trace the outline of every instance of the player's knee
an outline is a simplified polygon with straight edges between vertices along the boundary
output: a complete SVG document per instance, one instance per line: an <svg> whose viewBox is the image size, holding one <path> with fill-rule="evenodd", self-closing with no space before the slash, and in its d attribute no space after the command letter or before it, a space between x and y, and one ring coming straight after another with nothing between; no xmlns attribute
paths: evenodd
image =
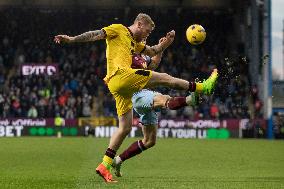
<svg viewBox="0 0 284 189"><path fill-rule="evenodd" d="M169 95L164 95L166 99L170 99L172 97Z"/></svg>
<svg viewBox="0 0 284 189"><path fill-rule="evenodd" d="M154 102L154 108L156 108L163 107L165 105L166 99L167 101L166 95L165 95L157 94L159 95L155 95L153 102Z"/></svg>
<svg viewBox="0 0 284 189"><path fill-rule="evenodd" d="M166 101L172 97L168 95L163 95L163 100L162 101L165 105L165 102L168 102Z"/></svg>

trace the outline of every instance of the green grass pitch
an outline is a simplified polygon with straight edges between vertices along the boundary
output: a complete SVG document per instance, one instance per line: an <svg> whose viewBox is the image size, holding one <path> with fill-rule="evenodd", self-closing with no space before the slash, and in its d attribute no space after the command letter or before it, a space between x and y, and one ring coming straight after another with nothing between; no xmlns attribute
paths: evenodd
<svg viewBox="0 0 284 189"><path fill-rule="evenodd" d="M250 189L259 188L276 188L274 189L284 188L284 141L254 140L247 140L231 139L227 140L167 139L158 139L155 147L128 161L126 161L122 168L124 176L118 179L120 183L112 184L105 184L100 177L95 174L95 168L100 161L108 144L108 138L49 138L23 137L21 138L0 138L0 189L13 188L19 189L24 188L30 189L35 188L41 189L46 188L52 189L59 188L88 188L92 189L109 188L123 188L136 189L165 188L174 189L183 188L187 189L192 188L213 188L220 189L237 188L235 189L246 188ZM119 152L137 139L127 139Z"/></svg>

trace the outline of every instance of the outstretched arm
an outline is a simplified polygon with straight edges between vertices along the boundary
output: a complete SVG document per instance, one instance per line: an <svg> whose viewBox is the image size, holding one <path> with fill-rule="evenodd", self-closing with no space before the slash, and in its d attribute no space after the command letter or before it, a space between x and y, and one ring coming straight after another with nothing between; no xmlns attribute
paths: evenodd
<svg viewBox="0 0 284 189"><path fill-rule="evenodd" d="M165 40L164 40L160 43L156 45L152 46L147 46L146 44L146 47L143 53L144 54L148 55L152 57L162 52L173 42L175 35L175 31L173 30L170 32L168 32L165 38Z"/></svg>
<svg viewBox="0 0 284 189"><path fill-rule="evenodd" d="M159 53L158 54L151 58L151 60L150 64L149 64L147 69L152 70L153 70L157 69L161 61L162 55L163 55L163 51ZM160 43L161 43L165 40L167 39L164 37L160 39L159 42Z"/></svg>
<svg viewBox="0 0 284 189"><path fill-rule="evenodd" d="M153 70L157 69L161 61L162 55L163 52L162 52L160 53L159 53L155 56L151 58L151 61L147 68L147 69L152 70Z"/></svg>
<svg viewBox="0 0 284 189"><path fill-rule="evenodd" d="M83 42L95 41L99 40L107 38L106 37L106 35L104 31L102 30L95 30L93 31L89 31L79 35L72 37L73 36L63 35L58 35L54 37L55 44L56 43L66 43Z"/></svg>

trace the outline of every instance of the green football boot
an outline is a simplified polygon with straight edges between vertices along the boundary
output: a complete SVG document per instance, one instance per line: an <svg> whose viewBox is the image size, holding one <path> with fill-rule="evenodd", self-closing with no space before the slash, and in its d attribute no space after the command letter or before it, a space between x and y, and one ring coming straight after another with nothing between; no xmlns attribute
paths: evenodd
<svg viewBox="0 0 284 189"><path fill-rule="evenodd" d="M202 94L208 95L212 95L212 94L214 91L216 84L216 83L218 76L218 70L216 69L214 69L209 78L202 82L203 87L202 90Z"/></svg>

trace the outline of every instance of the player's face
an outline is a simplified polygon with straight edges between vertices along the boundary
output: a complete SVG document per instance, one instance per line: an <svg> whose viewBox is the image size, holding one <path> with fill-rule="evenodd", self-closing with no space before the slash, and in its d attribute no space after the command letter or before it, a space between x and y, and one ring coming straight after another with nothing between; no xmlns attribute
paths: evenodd
<svg viewBox="0 0 284 189"><path fill-rule="evenodd" d="M153 28L151 25L151 24L140 22L138 24L138 28L139 34L138 32L137 40L140 42L146 39L147 39L147 38L150 34L152 32Z"/></svg>

